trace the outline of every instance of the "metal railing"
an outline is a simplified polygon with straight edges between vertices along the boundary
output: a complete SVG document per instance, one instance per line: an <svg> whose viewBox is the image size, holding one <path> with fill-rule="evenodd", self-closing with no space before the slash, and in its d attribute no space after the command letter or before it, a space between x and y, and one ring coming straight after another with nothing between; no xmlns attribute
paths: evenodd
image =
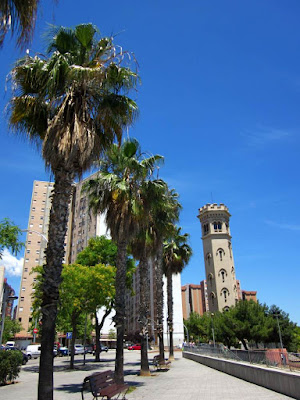
<svg viewBox="0 0 300 400"><path fill-rule="evenodd" d="M289 353L284 349L249 350L229 349L225 346L221 344L212 345L202 343L204 344L192 345L188 345L184 346L183 350L193 353L218 358L233 360L239 362L246 362L252 364L262 365L270 367L275 367L287 369L300 372L300 353Z"/></svg>

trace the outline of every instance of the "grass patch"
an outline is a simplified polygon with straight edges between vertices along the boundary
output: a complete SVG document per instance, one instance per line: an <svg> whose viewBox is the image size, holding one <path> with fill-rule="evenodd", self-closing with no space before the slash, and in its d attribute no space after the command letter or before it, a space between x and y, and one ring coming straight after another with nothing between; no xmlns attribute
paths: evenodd
<svg viewBox="0 0 300 400"><path fill-rule="evenodd" d="M130 386L127 392L126 393L126 394L130 394L131 393L135 390L136 390L136 386Z"/></svg>

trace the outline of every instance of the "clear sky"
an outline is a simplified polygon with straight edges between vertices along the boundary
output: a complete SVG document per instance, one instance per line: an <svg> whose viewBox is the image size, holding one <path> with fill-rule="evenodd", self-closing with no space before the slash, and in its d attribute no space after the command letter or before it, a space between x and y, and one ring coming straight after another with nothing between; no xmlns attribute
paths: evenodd
<svg viewBox="0 0 300 400"><path fill-rule="evenodd" d="M237 276L244 290L257 290L259 300L269 305L275 304L290 314L292 320L300 324L299 290L300 278L299 148L300 104L300 31L299 27L300 1L258 0L180 0L143 0L112 1L91 0L84 2L69 0L52 1L44 0L41 5L34 42L30 48L31 54L44 51L44 42L40 39L47 23L68 26L89 22L96 23L103 35L119 34L114 41L134 53L138 61L142 84L135 96L140 108L139 119L129 133L140 141L144 150L165 155L165 165L161 170L161 177L179 192L183 208L180 223L184 232L189 233L194 256L182 275L182 284L200 282L205 276L198 209L208 202L225 203L232 214L231 223L232 242ZM13 41L7 40L0 52L1 117L0 171L1 175L0 218L9 217L22 228L27 227L33 180L50 180L39 153L23 139L17 138L8 132L5 110L10 95L5 94L6 78L15 60L24 54L16 50ZM18 290L20 277L20 264L13 257L5 257L8 281Z"/></svg>

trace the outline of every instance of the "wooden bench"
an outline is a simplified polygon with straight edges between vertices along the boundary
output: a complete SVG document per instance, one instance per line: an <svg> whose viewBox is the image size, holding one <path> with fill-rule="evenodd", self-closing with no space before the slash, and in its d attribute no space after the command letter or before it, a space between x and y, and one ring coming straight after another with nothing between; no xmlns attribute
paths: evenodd
<svg viewBox="0 0 300 400"><path fill-rule="evenodd" d="M113 371L109 370L102 372L98 372L86 377L84 380L81 391L82 400L84 400L84 391L89 390L92 394L94 399L100 398L109 400L113 398L117 395L116 400L123 392L124 394L121 399L125 400L125 396L127 391L129 387L127 384L118 384L115 382L114 375Z"/></svg>
<svg viewBox="0 0 300 400"><path fill-rule="evenodd" d="M156 368L156 370L169 369L171 364L171 362L170 361L160 360L160 356L159 355L155 355L153 359L153 364Z"/></svg>

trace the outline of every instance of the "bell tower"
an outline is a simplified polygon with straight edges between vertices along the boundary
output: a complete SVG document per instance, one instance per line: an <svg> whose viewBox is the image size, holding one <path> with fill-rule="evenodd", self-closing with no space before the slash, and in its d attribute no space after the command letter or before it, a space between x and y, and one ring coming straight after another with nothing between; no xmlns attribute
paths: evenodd
<svg viewBox="0 0 300 400"><path fill-rule="evenodd" d="M232 306L234 306L238 300L238 294L233 255L232 251L230 229L229 225L230 215L228 208L223 204L207 204L200 208L198 217L200 220L202 231L203 250L204 256L208 295L209 311L225 311Z"/></svg>

